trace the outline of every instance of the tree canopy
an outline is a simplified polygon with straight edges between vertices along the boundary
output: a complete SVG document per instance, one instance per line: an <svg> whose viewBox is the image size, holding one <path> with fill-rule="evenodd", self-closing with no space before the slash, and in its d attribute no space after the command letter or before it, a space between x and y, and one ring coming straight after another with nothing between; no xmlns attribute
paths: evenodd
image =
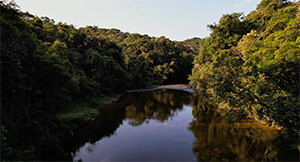
<svg viewBox="0 0 300 162"><path fill-rule="evenodd" d="M275 125L285 126L290 131L297 137L295 132L299 131L300 96L299 95L300 48L299 44L300 36L300 30L299 3L292 3L288 1L266 0L262 0L255 10L246 16L238 13L223 15L218 24L208 25L212 32L210 37L201 40L199 54L195 57L193 71L189 78L191 84L195 86L201 96L218 105L219 108L223 109L223 115L231 121L237 121L245 117L251 117Z"/></svg>
<svg viewBox="0 0 300 162"><path fill-rule="evenodd" d="M292 2L285 0L262 0L254 11L245 16L242 12L223 15L218 22L207 26L212 31L208 38L193 38L180 42L171 40L164 37L152 37L135 33L122 32L118 29L103 29L96 26L89 26L77 29L72 25L55 21L47 17L40 17L20 11L14 2L9 3L0 1L1 13L0 19L1 39L0 47L1 59L1 160L38 160L51 147L60 150L58 145L59 135L55 133L58 129L53 116L57 113L72 110L78 101L89 102L91 107L95 107L100 102L99 97L120 93L127 89L133 89L158 84L191 83L203 98L214 103L222 110L221 116L229 121L234 122L246 117L254 118L275 125L284 126L295 135L295 141L299 139L295 132L299 132L300 96L300 63L300 21L299 2Z"/></svg>
<svg viewBox="0 0 300 162"><path fill-rule="evenodd" d="M2 160L29 160L40 159L41 154L47 154L47 148L53 148L57 147L58 138L56 133L58 129L53 117L55 113L69 111L80 101L89 102L92 108L100 102L98 97L120 93L126 89L139 88L157 84L188 82L187 77L191 72L193 58L196 53L188 44L172 41L164 37L157 38L146 35L124 33L117 29L104 29L88 26L84 28L76 29L73 25L57 22L47 17L40 17L20 11L14 2L4 2L0 1L1 13L1 118L1 144Z"/></svg>

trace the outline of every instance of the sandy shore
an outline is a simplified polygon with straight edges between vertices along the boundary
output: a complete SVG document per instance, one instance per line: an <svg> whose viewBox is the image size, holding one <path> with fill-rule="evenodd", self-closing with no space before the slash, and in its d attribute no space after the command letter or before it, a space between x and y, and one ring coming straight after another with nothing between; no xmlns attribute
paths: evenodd
<svg viewBox="0 0 300 162"><path fill-rule="evenodd" d="M137 92L148 91L162 89L169 89L180 90L192 93L195 93L196 92L194 88L193 88L188 84L174 84L172 85L161 85L148 87L144 89L128 90L125 92Z"/></svg>

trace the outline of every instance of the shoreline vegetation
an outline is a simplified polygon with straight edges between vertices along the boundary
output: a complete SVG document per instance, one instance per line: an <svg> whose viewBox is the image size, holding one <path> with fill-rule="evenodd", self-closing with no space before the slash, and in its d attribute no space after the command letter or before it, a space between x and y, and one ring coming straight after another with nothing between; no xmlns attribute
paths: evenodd
<svg viewBox="0 0 300 162"><path fill-rule="evenodd" d="M187 92L197 94L197 92L195 88L188 84L172 84L168 85L157 85L149 86L145 88L137 89L126 90L122 93L117 95L105 96L99 98L100 103L96 106L93 108L88 105L88 103L80 103L76 104L75 108L71 109L71 111L64 112L56 114L56 119L68 125L67 127L70 132L77 128L90 122L95 118L99 116L100 115L99 110L100 109L109 105L113 104L113 103L118 101L121 96L125 93L129 93L140 92L157 90L162 89L167 89L178 90ZM272 128L280 130L285 129L283 126L277 125L263 121L253 118L244 118L240 120L246 120L250 119L260 123L263 125L267 125ZM206 102L215 106L217 110L221 113L222 113L222 109L218 107L218 105L209 102L204 100ZM79 123L77 124L73 125L75 124L73 123ZM294 131L297 133L295 130Z"/></svg>
<svg viewBox="0 0 300 162"><path fill-rule="evenodd" d="M64 125L62 130L65 130L65 132L71 132L75 129L90 122L95 118L100 115L99 110L100 109L114 103L115 102L119 100L123 93L118 95L104 96L100 98L99 99L100 103L92 108L89 104L91 103L86 103L80 102L75 104L76 106L68 111L65 112L55 113L55 117L58 122L63 124ZM125 90L124 93L131 93L136 92L149 91L161 89L169 89L185 91L191 93L196 93L195 89L191 88L191 86L187 84L174 84L170 85L160 85L150 86L146 88L142 89L129 90Z"/></svg>
<svg viewBox="0 0 300 162"><path fill-rule="evenodd" d="M57 127L58 131L61 135L59 136L61 137L65 136L67 134L71 134L79 128L91 122L96 118L101 115L99 111L99 109L101 109L107 107L115 102L117 102L124 93L132 93L137 92L150 91L162 89L167 89L178 90L187 92L192 93L196 93L195 89L192 88L191 85L187 84L173 84L169 85L158 85L146 87L146 88L130 90L126 90L121 94L117 95L103 96L97 100L101 101L96 105L95 106L91 106L92 104L88 102L78 102L74 105L72 109L68 109L68 110L64 112L54 113L54 122Z"/></svg>
<svg viewBox="0 0 300 162"><path fill-rule="evenodd" d="M207 26L212 32L209 37L200 40L199 54L194 58L192 73L189 77L190 83L197 91L202 98L215 104L222 112L222 117L229 122L237 122L245 118L252 118L258 121L267 123L272 126L283 126L289 134L289 138L294 142L291 147L300 151L299 139L300 135L299 121L300 107L300 63L300 9L300 2L283 0L262 0L257 6L255 10L246 15L242 13L224 14L218 22Z"/></svg>
<svg viewBox="0 0 300 162"><path fill-rule="evenodd" d="M100 103L94 106L91 106L91 103L85 102L87 103L82 102L76 103L75 106L67 111L58 113L54 113L55 119L54 119L57 123L57 125L59 125L61 131L59 132L63 135L68 133L69 132L71 133L78 128L92 121L92 120L100 115L99 110L100 107L106 106L111 104L115 102L119 99L119 97L113 96L104 96L100 98L99 99Z"/></svg>
<svg viewBox="0 0 300 162"><path fill-rule="evenodd" d="M51 150L55 149L59 152L59 142L64 133L69 133L80 125L93 119L93 117L99 115L97 109L99 105L106 105L116 101L122 92L134 92L167 88L182 90L192 93L196 92L204 100L215 105L221 112L222 118L230 122L237 122L246 118L252 118L258 121L267 123L272 126L281 126L286 128L292 142L291 148L300 150L299 140L300 88L300 2L284 0L261 0L256 9L247 15L240 13L226 14L221 17L218 23L207 25L211 32L210 36L202 39L194 38L183 41L173 41L163 36L158 38L134 33L123 32L117 29L103 29L96 26L88 26L77 29L72 25L60 22L56 23L52 18L35 16L27 12L21 12L18 5L14 2L0 1L1 13L0 19L1 27L1 161L7 161L39 160ZM181 85L176 83L186 83Z"/></svg>
<svg viewBox="0 0 300 162"><path fill-rule="evenodd" d="M35 16L27 12L21 12L18 5L14 2L0 1L1 17L1 52L1 160L19 161L26 160L39 160L51 150L55 149L60 150L58 144L64 132L68 133L79 124L89 121L91 117L97 115L96 107L103 101L111 100L109 96L120 93L127 89L140 89L150 85L182 83L188 83L187 77L191 72L193 58L198 52L200 38L194 38L179 42L163 37L152 37L135 33L126 33L116 29L105 29L94 26L88 26L77 29L75 26L60 22L56 23L52 18ZM70 122L70 125L63 125Z"/></svg>
<svg viewBox="0 0 300 162"><path fill-rule="evenodd" d="M171 84L169 85L159 85L149 86L145 88L140 89L126 90L124 91L126 92L130 92L128 93L135 92L150 91L154 90L163 89L167 89L180 90L185 91L191 93L196 93L196 90L188 84Z"/></svg>

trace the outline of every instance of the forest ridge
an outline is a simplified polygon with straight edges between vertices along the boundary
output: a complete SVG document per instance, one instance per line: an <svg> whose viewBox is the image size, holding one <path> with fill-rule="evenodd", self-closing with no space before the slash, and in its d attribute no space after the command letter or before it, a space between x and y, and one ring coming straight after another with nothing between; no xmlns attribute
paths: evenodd
<svg viewBox="0 0 300 162"><path fill-rule="evenodd" d="M1 2L1 134L1 160L39 160L51 148L60 149L58 143L63 133L57 133L61 126L55 117L56 113L71 111L79 101L90 103L90 108L99 105L99 98L120 93L127 89L134 89L159 84L190 83L204 99L213 103L222 111L222 117L231 123L247 117L266 122L272 125L285 127L295 142L292 147L299 147L299 135L300 93L299 77L300 47L300 21L299 2L292 2L285 0L262 0L254 11L245 16L243 13L224 14L217 23L207 25L211 31L210 36L202 39L194 38L179 42L170 40L164 37L151 37L147 35L124 33L117 29L102 29L95 26L89 26L77 29L72 25L57 22L47 17L38 17L26 12L21 12L16 4Z"/></svg>

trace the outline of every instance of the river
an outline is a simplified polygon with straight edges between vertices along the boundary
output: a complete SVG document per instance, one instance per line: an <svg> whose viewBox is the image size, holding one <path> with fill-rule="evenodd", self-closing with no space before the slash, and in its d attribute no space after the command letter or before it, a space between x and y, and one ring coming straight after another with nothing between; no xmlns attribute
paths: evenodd
<svg viewBox="0 0 300 162"><path fill-rule="evenodd" d="M299 160L299 156L298 152L289 150L285 140L285 133L281 130L276 129L249 119L245 119L238 123L228 123L220 118L218 113L214 107L206 103L198 96L192 93L180 90L162 89L155 89L150 91L146 91L125 93L116 103L100 108L101 115L92 122L81 128L65 139L62 144L62 148L72 161L282 161L286 160L291 161Z"/></svg>

